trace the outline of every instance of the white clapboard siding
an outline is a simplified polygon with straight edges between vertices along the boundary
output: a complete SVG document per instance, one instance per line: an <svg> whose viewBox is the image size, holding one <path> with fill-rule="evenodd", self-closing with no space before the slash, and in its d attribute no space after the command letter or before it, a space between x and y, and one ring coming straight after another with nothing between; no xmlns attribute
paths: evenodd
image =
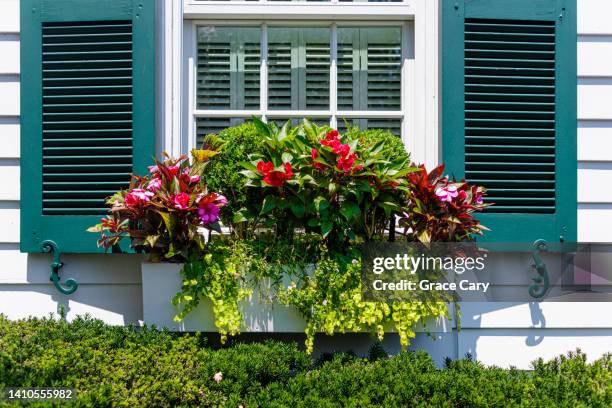
<svg viewBox="0 0 612 408"><path fill-rule="evenodd" d="M458 334L457 353L460 358L468 353L474 358L487 365L494 365L504 368L515 367L519 369L530 369L532 361L541 358L547 360L580 348L587 355L587 360L592 361L610 352L610 342L612 338L612 329L541 329L537 328L515 329L470 329L464 328Z"/></svg>
<svg viewBox="0 0 612 408"><path fill-rule="evenodd" d="M612 16L612 1L608 0L577 0L578 10L578 33L586 35L612 35L612 27L610 23L610 16Z"/></svg>
<svg viewBox="0 0 612 408"><path fill-rule="evenodd" d="M612 73L612 58L603 58L601 56L612 55L612 35L601 36L581 35L578 39L578 45L577 49L578 55L578 75L581 77L609 77Z"/></svg>
<svg viewBox="0 0 612 408"><path fill-rule="evenodd" d="M61 295L50 283L42 284L29 284L4 286L0 292L0 309L10 319L22 319L30 316L41 317L48 317L50 313L58 313L59 305L63 304L67 313L67 318L71 320L78 315L82 316L86 314L104 320L107 324L121 325L136 323L141 319L142 311L141 292L140 285L130 284L115 284L111 285L97 284L93 285L85 284L81 285L77 291L69 296ZM7 307L12 304L15 307Z"/></svg>
<svg viewBox="0 0 612 408"><path fill-rule="evenodd" d="M461 327L466 329L485 328L509 329L514 328L544 328L548 329L567 328L611 328L612 302L553 302L529 303L507 302L461 302Z"/></svg>
<svg viewBox="0 0 612 408"><path fill-rule="evenodd" d="M2 147L0 150L0 159L13 158L11 159L19 158L20 152L20 126L18 117L0 117L0 146Z"/></svg>
<svg viewBox="0 0 612 408"><path fill-rule="evenodd" d="M0 116L18 116L20 111L20 90L19 77L15 75L4 76L0 75Z"/></svg>
<svg viewBox="0 0 612 408"><path fill-rule="evenodd" d="M593 161L597 162L604 161L612 161L612 120L608 121L592 121L582 120L578 122L578 139L577 143L578 151L577 153L579 162L586 162Z"/></svg>
<svg viewBox="0 0 612 408"><path fill-rule="evenodd" d="M63 280L72 277L77 278L78 282L84 284L140 284L140 264L144 257L140 255L106 254L62 254L61 260L65 265L61 270ZM50 258L48 254L26 254L19 251L18 246L0 249L0 265L12 265L0 275L0 284L45 284L49 282L49 268Z"/></svg>
<svg viewBox="0 0 612 408"><path fill-rule="evenodd" d="M578 78L578 118L582 120L612 120L612 71L609 78Z"/></svg>
<svg viewBox="0 0 612 408"><path fill-rule="evenodd" d="M580 162L578 166L578 201L582 203L612 203L612 189L605 188L610 182L610 178L612 174L612 162L603 161L601 162Z"/></svg>
<svg viewBox="0 0 612 408"><path fill-rule="evenodd" d="M19 4L19 0L0 0L0 33L19 33L20 15Z"/></svg>
<svg viewBox="0 0 612 408"><path fill-rule="evenodd" d="M596 204L578 203L578 241L581 242L607 243L612 242L612 203L600 204Z"/></svg>
<svg viewBox="0 0 612 408"><path fill-rule="evenodd" d="M0 55L3 55L0 59L0 74L18 74L20 71L20 59L19 36L16 34L0 34Z"/></svg>
<svg viewBox="0 0 612 408"><path fill-rule="evenodd" d="M0 201L0 243L19 243L19 205L15 202L4 202ZM10 265L6 266L10 268Z"/></svg>
<svg viewBox="0 0 612 408"><path fill-rule="evenodd" d="M15 159L0 159L0 180L2 180L2 187L0 190L0 201L4 200L13 201L19 200L20 192L20 172L19 161Z"/></svg>

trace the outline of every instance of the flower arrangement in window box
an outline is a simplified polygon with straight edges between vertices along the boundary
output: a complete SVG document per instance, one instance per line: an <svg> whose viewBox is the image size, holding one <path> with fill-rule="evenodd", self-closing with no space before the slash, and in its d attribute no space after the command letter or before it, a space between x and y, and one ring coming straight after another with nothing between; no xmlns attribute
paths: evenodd
<svg viewBox="0 0 612 408"><path fill-rule="evenodd" d="M185 262L193 253L202 253L205 243L205 237L201 229L220 231L219 218L220 208L227 204L227 199L222 195L212 191L208 191L203 174L208 158L200 155L200 159L196 159L191 163L185 155L175 159L166 156L163 161L156 160L154 165L149 167L149 174L143 176L133 175L128 189L120 191L106 200L111 213L87 231L102 233L97 245L107 250L116 248L122 239L129 237L133 248L139 252L149 253L151 261Z"/></svg>

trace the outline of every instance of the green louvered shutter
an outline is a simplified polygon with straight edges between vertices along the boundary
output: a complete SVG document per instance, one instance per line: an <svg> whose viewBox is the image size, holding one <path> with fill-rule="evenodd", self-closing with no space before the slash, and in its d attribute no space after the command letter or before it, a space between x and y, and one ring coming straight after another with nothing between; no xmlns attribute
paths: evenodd
<svg viewBox="0 0 612 408"><path fill-rule="evenodd" d="M21 251L39 253L42 240L55 241L62 252L98 252L95 235L85 232L86 228L96 223L106 213L105 198L117 190L129 185L130 173L143 173L155 152L155 15L154 2L122 0L21 0Z"/></svg>
<svg viewBox="0 0 612 408"><path fill-rule="evenodd" d="M577 208L576 109L576 0L445 0L443 4L443 62L443 154L448 173L486 187L490 194L486 200L495 204L479 217L492 231L485 235L484 240L498 242L532 242L540 238L551 242L576 241Z"/></svg>

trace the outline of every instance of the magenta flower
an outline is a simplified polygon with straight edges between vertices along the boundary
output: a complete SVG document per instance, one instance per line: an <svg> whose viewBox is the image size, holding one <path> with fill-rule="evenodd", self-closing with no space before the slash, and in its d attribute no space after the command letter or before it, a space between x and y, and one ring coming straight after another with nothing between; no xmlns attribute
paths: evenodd
<svg viewBox="0 0 612 408"><path fill-rule="evenodd" d="M479 191L475 196L475 203L478 205L482 205L483 203L483 198L481 193Z"/></svg>
<svg viewBox="0 0 612 408"><path fill-rule="evenodd" d="M446 187L441 187L437 189L435 193L436 195L441 201L446 202L451 202L453 198L457 197L458 195L457 187L452 185L450 185Z"/></svg>
<svg viewBox="0 0 612 408"><path fill-rule="evenodd" d="M130 207L134 207L139 206L149 201L149 199L155 195L151 192L143 189L132 189L125 197L125 202L126 206Z"/></svg>
<svg viewBox="0 0 612 408"><path fill-rule="evenodd" d="M178 175L179 171L179 166L177 165L171 165L173 166L168 166L167 169L171 177L174 177Z"/></svg>
<svg viewBox="0 0 612 408"><path fill-rule="evenodd" d="M206 203L201 206L198 210L198 214L203 224L208 224L213 223L219 219L219 214L220 210L218 206L212 203Z"/></svg>
<svg viewBox="0 0 612 408"><path fill-rule="evenodd" d="M220 207L228 204L228 201L226 197L220 194L217 194L217 198L215 199L214 204Z"/></svg>
<svg viewBox="0 0 612 408"><path fill-rule="evenodd" d="M190 169L189 168L185 168L183 172L183 177L187 178L190 184L191 183L196 183L200 181L200 176L198 175L189 176Z"/></svg>
<svg viewBox="0 0 612 408"><path fill-rule="evenodd" d="M151 174L154 174L159 172L159 169L157 165L153 165L155 166L149 166L148 169Z"/></svg>
<svg viewBox="0 0 612 408"><path fill-rule="evenodd" d="M161 185L162 183L161 179L157 178L154 178L149 182L147 186L147 190L152 191L156 191L160 189L161 189Z"/></svg>
<svg viewBox="0 0 612 408"><path fill-rule="evenodd" d="M177 194L173 197L173 200L175 208L182 210L187 210L189 207L190 195L184 192Z"/></svg>

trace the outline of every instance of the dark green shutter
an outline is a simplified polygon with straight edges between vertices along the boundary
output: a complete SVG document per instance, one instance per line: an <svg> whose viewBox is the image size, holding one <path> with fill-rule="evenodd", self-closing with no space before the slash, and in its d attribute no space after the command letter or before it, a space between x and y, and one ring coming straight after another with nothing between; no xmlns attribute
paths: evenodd
<svg viewBox="0 0 612 408"><path fill-rule="evenodd" d="M498 242L532 242L539 238L554 242L576 240L577 209L576 106L576 0L476 0L464 1L444 0L442 31L442 75L443 157L449 174L486 187L490 194L486 200L495 204L478 217L493 231L486 233L484 240Z"/></svg>
<svg viewBox="0 0 612 408"><path fill-rule="evenodd" d="M155 71L155 2L123 0L21 0L21 251L39 253L42 240L54 240L62 252L98 252L95 235L84 231L106 213L105 198L117 190L129 186L130 173L144 173L155 151Z"/></svg>

